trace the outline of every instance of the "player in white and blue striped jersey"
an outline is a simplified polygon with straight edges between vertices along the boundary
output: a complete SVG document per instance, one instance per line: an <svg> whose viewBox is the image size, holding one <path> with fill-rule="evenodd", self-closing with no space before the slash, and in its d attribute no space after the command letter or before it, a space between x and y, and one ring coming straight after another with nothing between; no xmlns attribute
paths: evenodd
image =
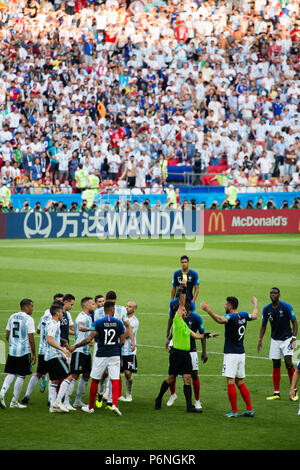
<svg viewBox="0 0 300 470"><path fill-rule="evenodd" d="M47 346L46 329L47 324L52 318L50 311L50 309L47 309L44 314L41 318L37 329L37 333L40 334L40 341L39 346L38 361L37 370L35 374L31 378L29 382L24 396L22 400L22 404L28 404L30 396L38 382L41 378L46 383L47 383L46 379L48 371L48 365L44 358L45 351ZM58 300L54 302L63 308L64 304ZM44 386L43 389L41 387L41 391L44 391ZM56 299L56 296L53 297Z"/></svg>
<svg viewBox="0 0 300 470"><path fill-rule="evenodd" d="M90 344L87 344L78 348L72 353L70 369L73 377L64 401L65 406L70 410L73 410L77 408L81 408L86 405L82 401L82 397L90 377L91 367L91 357ZM92 297L84 297L81 301L81 306L82 310L76 318L75 323L75 344L77 344L84 340L88 337L92 327L92 319L91 317L94 313L95 307L95 303ZM77 390L74 406L70 405L70 398L73 392L75 384L79 377L81 375Z"/></svg>
<svg viewBox="0 0 300 470"><path fill-rule="evenodd" d="M50 379L50 412L69 412L62 402L68 390L72 379L72 375L69 370L67 363L68 358L70 358L70 351L61 345L61 339L60 322L63 317L63 307L59 304L54 304L50 308L50 312L52 317L47 323L45 329L46 345L44 359L47 363L47 368ZM58 394L56 393L59 383L60 386Z"/></svg>
<svg viewBox="0 0 300 470"><path fill-rule="evenodd" d="M13 396L10 406L12 408L25 408L26 406L18 402L22 389L24 381L26 375L32 375L31 363L35 364L36 361L34 335L35 331L34 321L31 316L33 312L34 305L32 300L26 298L20 301L20 312L12 314L9 318L6 329L6 339L9 343L9 351L4 372L7 373L0 392L0 408L6 408L5 401L5 395L13 381L15 380Z"/></svg>
<svg viewBox="0 0 300 470"><path fill-rule="evenodd" d="M118 400L123 401L132 402L132 373L137 373L137 359L136 355L137 351L137 347L133 352L130 345L131 341L129 337L125 339L125 342L121 350L121 373L124 373L126 381L126 398L122 396ZM139 323L138 319L135 315L137 308L137 304L133 301L129 301L126 306L127 316L131 326L134 336L136 345L138 327L139 329Z"/></svg>

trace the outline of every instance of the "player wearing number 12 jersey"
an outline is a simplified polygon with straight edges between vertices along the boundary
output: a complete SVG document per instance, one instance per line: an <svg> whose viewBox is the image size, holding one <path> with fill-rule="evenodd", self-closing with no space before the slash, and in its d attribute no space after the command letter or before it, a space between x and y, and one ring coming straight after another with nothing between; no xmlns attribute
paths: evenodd
<svg viewBox="0 0 300 470"><path fill-rule="evenodd" d="M116 414L121 415L121 413L117 406L119 395L120 359L120 347L123 346L125 339L124 335L125 331L125 327L122 321L114 317L115 303L107 300L104 305L105 316L93 323L91 332L87 338L69 348L70 351L74 351L77 348L90 343L93 339L97 337L97 351L93 363L91 374L92 381L90 389L89 405L82 407L82 410L90 413L94 411L94 406L99 382L106 368L108 369L109 377L112 383L112 409Z"/></svg>
<svg viewBox="0 0 300 470"><path fill-rule="evenodd" d="M257 319L257 300L254 296L251 300L254 306L252 316L246 312L238 312L238 299L235 297L227 297L225 304L226 316L221 316L214 313L206 302L201 302L201 308L206 312L218 323L225 324L225 338L224 353L223 370L222 375L226 377L227 381L227 388L228 396L231 406L231 411L224 416L231 418L238 417L237 400L237 392L235 386L236 384L246 405L246 411L241 415L247 417L253 417L254 413L252 406L249 392L244 382L245 374L245 351L243 342L247 324L248 321Z"/></svg>

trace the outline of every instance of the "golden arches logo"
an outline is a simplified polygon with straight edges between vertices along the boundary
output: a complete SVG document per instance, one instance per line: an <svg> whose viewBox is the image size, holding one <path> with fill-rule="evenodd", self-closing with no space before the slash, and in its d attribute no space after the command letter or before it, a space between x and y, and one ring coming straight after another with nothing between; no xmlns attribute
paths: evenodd
<svg viewBox="0 0 300 470"><path fill-rule="evenodd" d="M222 213L220 212L214 212L210 214L208 228L208 232L211 232L212 230L212 225L214 220L214 231L218 231L219 225L219 221L220 221L221 232L225 232L225 226L224 217Z"/></svg>

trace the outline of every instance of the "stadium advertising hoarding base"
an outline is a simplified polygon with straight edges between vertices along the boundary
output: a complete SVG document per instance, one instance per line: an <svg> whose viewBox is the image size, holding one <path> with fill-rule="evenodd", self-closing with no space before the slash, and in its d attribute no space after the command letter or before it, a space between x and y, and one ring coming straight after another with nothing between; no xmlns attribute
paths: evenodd
<svg viewBox="0 0 300 470"><path fill-rule="evenodd" d="M241 210L205 211L204 218L204 234L252 234L291 233L300 233L300 210L286 209L288 210Z"/></svg>
<svg viewBox="0 0 300 470"><path fill-rule="evenodd" d="M112 212L73 212L49 213L45 212L15 213L8 213L0 214L0 238L59 238L96 237L100 239L111 238L130 238L179 237L185 236L189 238L205 234L227 234L300 233L300 210L258 210L186 211Z"/></svg>

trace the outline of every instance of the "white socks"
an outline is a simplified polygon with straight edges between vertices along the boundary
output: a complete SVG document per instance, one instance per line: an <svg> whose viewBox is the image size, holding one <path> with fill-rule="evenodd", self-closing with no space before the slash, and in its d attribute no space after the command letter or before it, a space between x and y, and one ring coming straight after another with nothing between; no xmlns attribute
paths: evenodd
<svg viewBox="0 0 300 470"><path fill-rule="evenodd" d="M30 380L28 384L27 389L25 394L28 398L29 397L37 384L39 380L40 379L36 376L38 375L33 375Z"/></svg>

